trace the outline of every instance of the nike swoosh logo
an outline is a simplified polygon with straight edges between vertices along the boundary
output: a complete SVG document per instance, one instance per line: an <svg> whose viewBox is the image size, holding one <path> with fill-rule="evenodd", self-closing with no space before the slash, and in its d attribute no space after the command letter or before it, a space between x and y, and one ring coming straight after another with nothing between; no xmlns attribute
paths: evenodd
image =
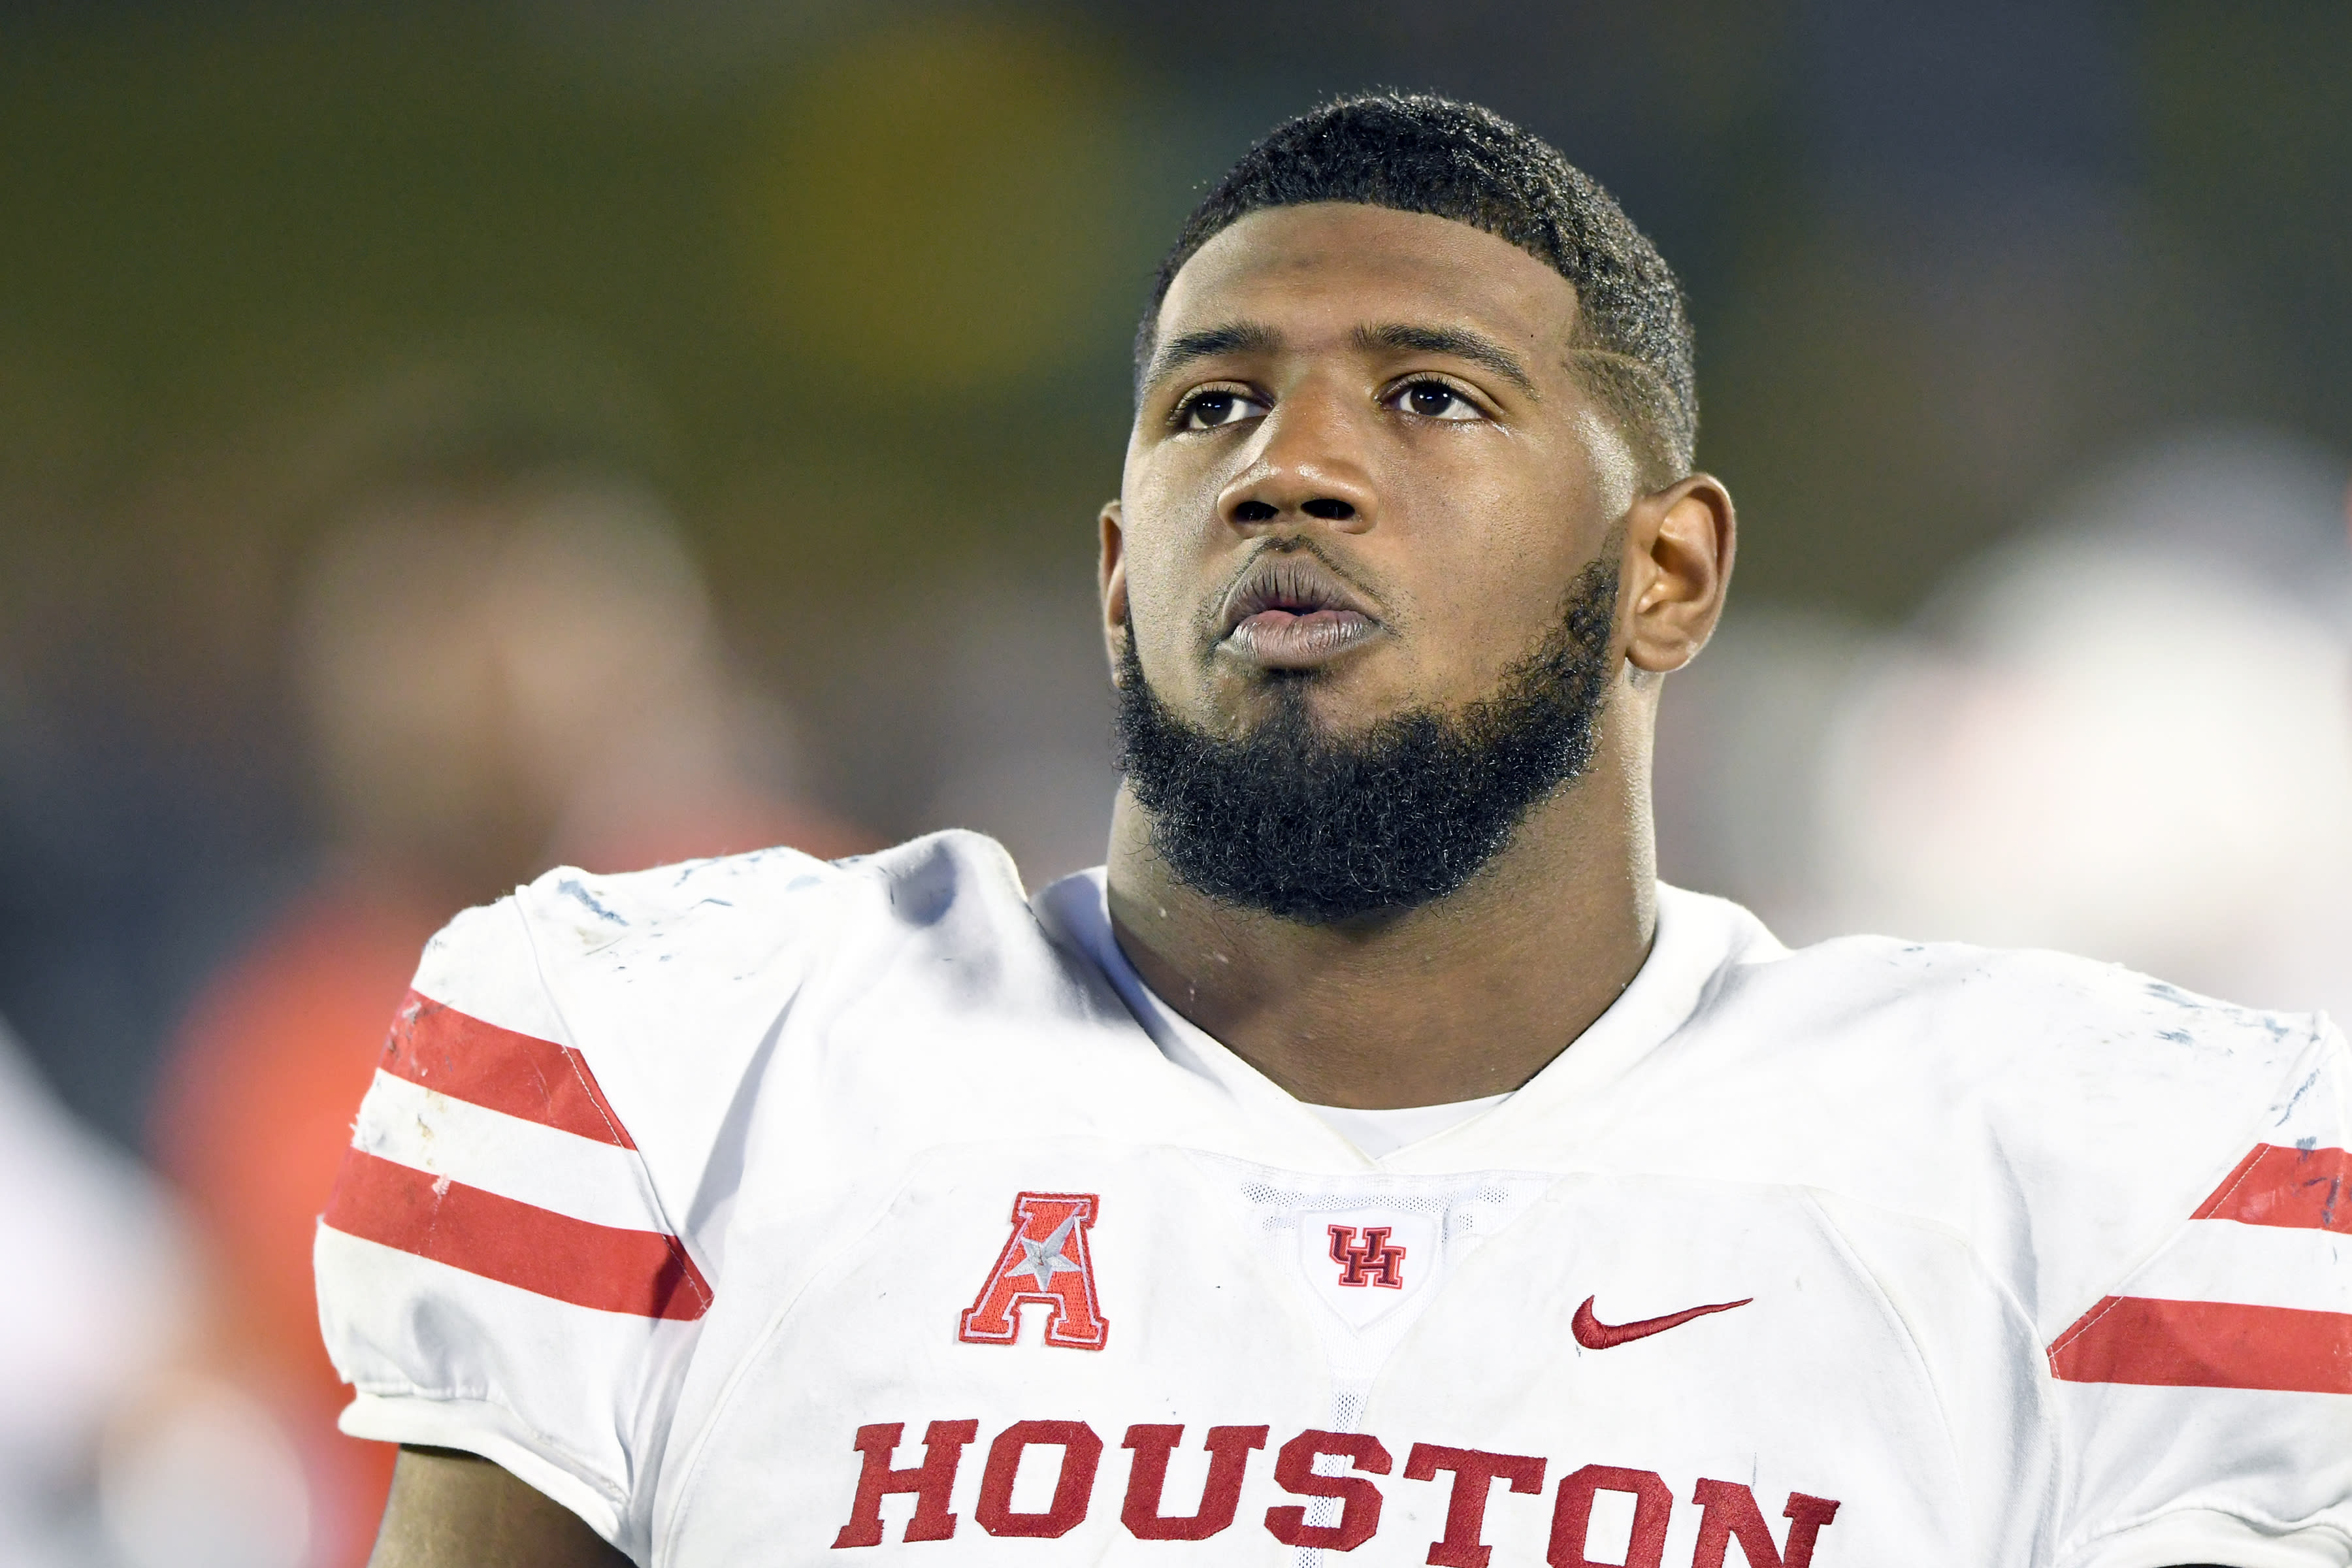
<svg viewBox="0 0 2352 1568"><path fill-rule="evenodd" d="M1729 1310L1751 1303L1753 1298L1723 1303L1702 1305L1667 1315L1615 1325L1601 1322L1593 1313L1594 1297L1588 1297L1574 1314L1570 1328L1579 1344L1591 1351L1614 1347L1670 1330L1703 1316Z"/></svg>

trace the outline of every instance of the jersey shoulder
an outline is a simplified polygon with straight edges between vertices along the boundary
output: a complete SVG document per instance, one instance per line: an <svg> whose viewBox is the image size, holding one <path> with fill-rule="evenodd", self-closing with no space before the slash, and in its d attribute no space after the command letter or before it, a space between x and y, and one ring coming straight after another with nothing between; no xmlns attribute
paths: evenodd
<svg viewBox="0 0 2352 1568"><path fill-rule="evenodd" d="M2044 1330L2055 1332L2173 1236L2259 1147L2344 1145L2352 1059L2342 1034L2322 1016L2258 1010L2204 996L2124 967L2053 952L1852 936L1727 969L1706 1014L1769 1043L1752 1060L1790 1080L1790 1122L1808 1128L1789 1156L1806 1180L1964 1232Z"/></svg>
<svg viewBox="0 0 2352 1568"><path fill-rule="evenodd" d="M1919 1075L1943 1090L1967 1086L2010 1100L2030 1094L2034 1114L2045 1121L2063 1118L2081 1096L2151 1102L2209 1092L2219 1083L2272 1086L2329 1032L2325 1020L2314 1015L2257 1009L2200 994L2120 965L2044 950L2006 950L1859 935L1836 939L1744 965L1732 984L1748 983L1748 1000L1802 1017L1821 1037L1864 1041L1888 1070Z"/></svg>
<svg viewBox="0 0 2352 1568"><path fill-rule="evenodd" d="M1041 929L1008 855L990 838L950 830L869 856L830 863L782 847L612 876L559 867L496 904L462 914L429 947L415 986L420 995L506 1029L555 1042L577 1053L648 1163L658 1188L696 1191L724 1118L754 1075L781 1025L791 1042L848 1037L824 1023L852 1012L887 1016L908 1036L932 1016L1021 1017L1096 1008L1101 980Z"/></svg>
<svg viewBox="0 0 2352 1568"><path fill-rule="evenodd" d="M1034 931L1016 871L1000 846L975 833L951 831L927 836L876 854L826 862L783 846L620 874L557 867L503 900L462 912L427 944L416 988L450 1005L502 1010L519 1016L509 1026L565 1027L563 996L582 985L659 997L658 1005L693 1005L719 991L798 986L821 973L826 957L920 932L931 946L986 947L1022 940Z"/></svg>
<svg viewBox="0 0 2352 1568"><path fill-rule="evenodd" d="M463 912L429 943L359 1114L344 1169L319 1230L315 1252L322 1328L334 1363L360 1394L342 1422L355 1436L467 1449L494 1458L644 1560L666 1429L710 1311L728 1297L730 1215L747 1165L743 1117L775 1101L778 1058L797 1048L833 1048L823 1010L856 996L901 1026L950 976L1052 974L1067 960L1043 937L1003 850L973 834L941 834L858 860L831 863L780 848L614 876L559 868L495 903ZM786 1067L792 1093L817 1080Z"/></svg>

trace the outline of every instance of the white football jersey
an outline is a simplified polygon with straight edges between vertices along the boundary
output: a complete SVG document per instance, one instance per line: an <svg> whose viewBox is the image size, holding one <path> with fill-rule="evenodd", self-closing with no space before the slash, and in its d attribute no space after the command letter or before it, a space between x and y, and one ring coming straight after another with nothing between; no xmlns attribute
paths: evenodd
<svg viewBox="0 0 2352 1568"><path fill-rule="evenodd" d="M2237 1010L2117 969L2059 956L1853 938L1790 952L1737 906L1662 887L1654 951L1607 1014L1508 1100L1377 1161L1145 991L1111 941L1098 872L1025 897L1009 859L985 838L947 833L837 866L781 849L615 878L563 870L455 921L425 952L316 1241L322 1321L359 1436L467 1449L502 1463L645 1564L1332 1563L1573 1568L2132 1568L2352 1564L2352 1234L2347 1044L2323 1021Z"/></svg>

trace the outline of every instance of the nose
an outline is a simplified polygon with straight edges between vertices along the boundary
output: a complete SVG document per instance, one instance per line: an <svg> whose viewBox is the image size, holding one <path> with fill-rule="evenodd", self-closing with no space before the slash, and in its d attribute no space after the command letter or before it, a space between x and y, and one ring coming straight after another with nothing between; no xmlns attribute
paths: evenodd
<svg viewBox="0 0 2352 1568"><path fill-rule="evenodd" d="M1263 418L1254 459L1219 493L1218 515L1236 530L1251 531L1314 520L1356 533L1370 529L1376 516L1376 498L1365 457L1365 438L1334 400L1304 392L1286 398Z"/></svg>

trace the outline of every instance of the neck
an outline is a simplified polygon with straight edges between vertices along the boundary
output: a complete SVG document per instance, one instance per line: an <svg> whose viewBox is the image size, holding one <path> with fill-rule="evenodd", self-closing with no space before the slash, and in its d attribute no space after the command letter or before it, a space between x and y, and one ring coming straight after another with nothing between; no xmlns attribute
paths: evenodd
<svg viewBox="0 0 2352 1568"><path fill-rule="evenodd" d="M1422 908L1333 925L1307 925L1218 902L1177 881L1150 846L1149 818L1123 791L1115 814L1108 866L1109 912L1120 947L1159 996L1293 1095L1311 1102L1371 1110L1452 1102L1514 1090L1551 1060L1610 1005L1643 964L1655 929L1654 858L1649 803L1647 723L1609 722L1589 771L1529 810L1507 847L1460 891Z"/></svg>

